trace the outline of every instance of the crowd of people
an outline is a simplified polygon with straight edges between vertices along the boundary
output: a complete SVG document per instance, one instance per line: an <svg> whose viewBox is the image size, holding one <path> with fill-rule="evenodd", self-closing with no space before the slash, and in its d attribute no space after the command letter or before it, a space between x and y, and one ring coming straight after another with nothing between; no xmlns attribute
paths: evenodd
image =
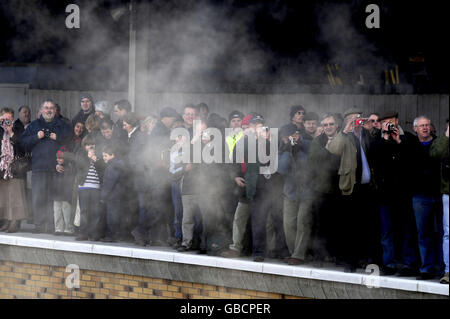
<svg viewBox="0 0 450 319"><path fill-rule="evenodd" d="M1 163L0 168L0 231L11 233L19 231L23 220L33 221L35 233L75 236L78 241L133 242L140 246L171 246L179 252L192 251L229 258L251 255L256 263L268 258L278 258L291 265L310 263L321 268L324 262L333 262L351 273L370 264L380 265L382 275L414 276L422 280L438 278L443 283L449 283L448 212L449 123L445 132L435 132L428 116L418 116L413 123L414 133L405 131L399 124L397 112L365 114L355 106L342 113L318 114L306 111L302 105L293 105L286 116L287 124L278 129L278 136L273 136L261 114L232 111L227 118L210 112L207 103L185 105L181 114L171 107L164 107L157 116L136 117L128 100L95 102L88 93L80 96L80 110L72 120L65 118L54 100L44 100L34 121L27 106L20 107L16 121L13 109L3 108L0 112ZM194 146L197 141L202 149L218 137L205 134L210 127L223 133L223 160L211 163L175 160L183 153L183 145ZM265 142L266 147L278 141L277 171L261 174L260 169L269 165L271 161L252 160L247 154L252 142L250 136ZM185 128L191 134L188 141L182 134L171 140L173 128ZM31 197L25 185L28 171L31 171ZM263 148L257 142L257 152L264 152ZM236 149L244 148L242 159ZM111 120L113 111L118 121Z"/></svg>

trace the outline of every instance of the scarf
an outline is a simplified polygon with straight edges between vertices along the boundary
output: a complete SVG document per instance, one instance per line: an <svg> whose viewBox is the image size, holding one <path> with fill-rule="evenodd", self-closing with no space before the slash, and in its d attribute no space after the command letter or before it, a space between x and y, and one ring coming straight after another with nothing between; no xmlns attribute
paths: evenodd
<svg viewBox="0 0 450 319"><path fill-rule="evenodd" d="M4 175L3 177L6 181L8 178L12 179L13 177L11 170L11 167L14 160L14 151L13 146L11 142L9 132L5 130L3 136L1 150L1 152L0 171L4 171Z"/></svg>

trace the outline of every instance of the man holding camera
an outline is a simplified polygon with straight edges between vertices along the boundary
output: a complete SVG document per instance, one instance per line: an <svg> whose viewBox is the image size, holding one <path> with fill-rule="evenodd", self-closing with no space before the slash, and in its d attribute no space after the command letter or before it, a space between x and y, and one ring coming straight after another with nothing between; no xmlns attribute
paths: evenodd
<svg viewBox="0 0 450 319"><path fill-rule="evenodd" d="M62 142L71 131L71 126L55 116L56 112L55 103L51 100L45 100L41 105L40 109L41 115L39 119L33 121L26 129L20 139L20 144L24 149L32 154L32 198L34 221L36 227L35 232L39 233L43 232L52 233L54 225L52 216L53 216L51 192L51 184L53 173L56 167L56 152L60 147Z"/></svg>
<svg viewBox="0 0 450 319"><path fill-rule="evenodd" d="M342 262L346 267L346 271L354 272L358 266L362 266L366 263L372 263L376 257L379 243L377 239L379 232L377 223L378 219L374 206L372 193L373 189L373 178L371 168L371 147L372 139L368 130L363 127L367 119L361 118L362 111L354 107L344 112L344 129L335 136L326 147L331 153L340 156L339 175L339 187L341 191L343 207L339 226L342 232L342 239L341 250L338 254L338 262Z"/></svg>
<svg viewBox="0 0 450 319"><path fill-rule="evenodd" d="M409 173L407 167L409 160L409 149L414 136L410 133L404 131L398 123L398 113L394 111L388 111L380 116L381 130L379 137L374 144L373 150L374 158L374 173L380 204L381 230L381 240L383 260L382 273L386 275L392 275L398 272L399 276L414 276L418 274L418 258L416 250L417 245L415 224L412 206L412 196L408 190ZM402 267L397 271L397 261L401 261Z"/></svg>

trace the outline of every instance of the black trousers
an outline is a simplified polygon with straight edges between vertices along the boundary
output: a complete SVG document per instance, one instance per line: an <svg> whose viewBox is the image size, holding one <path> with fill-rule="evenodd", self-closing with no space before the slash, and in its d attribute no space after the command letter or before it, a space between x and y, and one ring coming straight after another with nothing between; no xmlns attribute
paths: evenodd
<svg viewBox="0 0 450 319"><path fill-rule="evenodd" d="M276 251L279 257L289 256L286 240L284 232L282 212L283 210L283 178L278 174L273 174L269 180L265 181L263 188L257 189L255 196L250 202L250 211L252 232L253 250L253 256L264 257L266 252L266 232L267 218L270 212L272 213L272 217L276 241ZM257 178L265 178L262 174Z"/></svg>
<svg viewBox="0 0 450 319"><path fill-rule="evenodd" d="M359 261L368 261L379 264L381 257L380 230L380 222L377 199L370 184L355 184L353 191L351 195L341 197L342 203L339 216L338 227L339 244L338 257L341 261L357 266Z"/></svg>
<svg viewBox="0 0 450 319"><path fill-rule="evenodd" d="M339 221L338 217L341 213L340 200L340 194L329 194L317 192L315 194L315 200L313 206L313 223L311 247L315 260L322 260L327 256L332 257L336 257L338 248L337 245L339 238L336 226Z"/></svg>

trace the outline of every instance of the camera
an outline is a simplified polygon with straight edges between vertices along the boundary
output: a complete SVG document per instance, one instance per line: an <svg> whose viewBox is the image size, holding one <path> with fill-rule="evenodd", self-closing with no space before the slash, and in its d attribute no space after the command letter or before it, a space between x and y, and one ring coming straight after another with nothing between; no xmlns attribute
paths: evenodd
<svg viewBox="0 0 450 319"><path fill-rule="evenodd" d="M393 123L388 123L387 128L387 133L388 133L390 134L394 132L395 126Z"/></svg>
<svg viewBox="0 0 450 319"><path fill-rule="evenodd" d="M354 126L357 127L364 126L367 120L365 119L358 118L354 120Z"/></svg>
<svg viewBox="0 0 450 319"><path fill-rule="evenodd" d="M293 146L297 144L297 143L294 137L293 136L289 136L290 144Z"/></svg>
<svg viewBox="0 0 450 319"><path fill-rule="evenodd" d="M45 139L46 138L50 138L50 136L52 133L49 129L45 129L43 130L44 134Z"/></svg>
<svg viewBox="0 0 450 319"><path fill-rule="evenodd" d="M7 120L0 120L0 125L1 125L4 126L2 125L10 126L11 125L11 121Z"/></svg>
<svg viewBox="0 0 450 319"><path fill-rule="evenodd" d="M206 141L210 139L209 135L207 131L203 131L201 137L203 141Z"/></svg>

